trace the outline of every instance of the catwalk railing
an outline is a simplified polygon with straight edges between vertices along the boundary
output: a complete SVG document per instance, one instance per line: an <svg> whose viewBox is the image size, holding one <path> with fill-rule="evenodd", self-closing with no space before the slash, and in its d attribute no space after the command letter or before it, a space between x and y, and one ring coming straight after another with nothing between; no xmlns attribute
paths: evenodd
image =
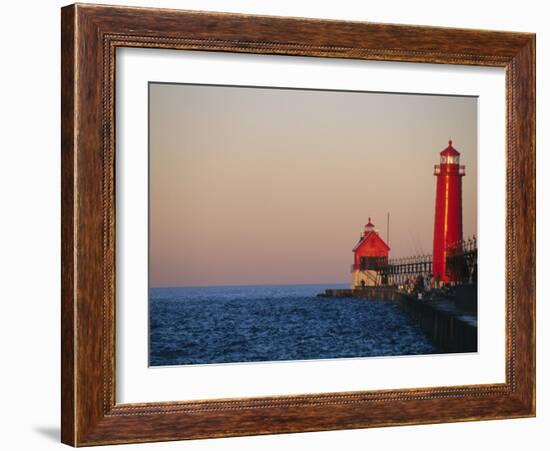
<svg viewBox="0 0 550 451"><path fill-rule="evenodd" d="M432 265L432 254L426 254L394 259L390 259L386 265L378 268L381 276L382 285L400 285L413 282L420 278L428 282L433 278ZM452 281L451 284L469 284L477 282L477 239L475 236L455 243L447 248L446 267L447 274Z"/></svg>
<svg viewBox="0 0 550 451"><path fill-rule="evenodd" d="M466 240L459 241L448 247L446 261L447 273L454 282L461 284L472 284L477 282L477 239L475 235L471 238Z"/></svg>

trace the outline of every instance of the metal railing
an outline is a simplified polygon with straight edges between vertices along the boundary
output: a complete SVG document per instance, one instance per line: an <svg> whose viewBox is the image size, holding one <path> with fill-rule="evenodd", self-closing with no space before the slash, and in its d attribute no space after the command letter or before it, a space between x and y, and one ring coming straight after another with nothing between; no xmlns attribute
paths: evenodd
<svg viewBox="0 0 550 451"><path fill-rule="evenodd" d="M398 286L410 283L416 280L420 277L426 279L430 277L432 273L432 256L428 254L425 254L389 260L388 265L381 270L381 279L384 284Z"/></svg>
<svg viewBox="0 0 550 451"><path fill-rule="evenodd" d="M352 264L350 268L351 272L358 270L361 271L365 271L372 270L379 271L384 268L388 265L388 261L387 257L368 257L364 260L357 264Z"/></svg>
<svg viewBox="0 0 550 451"><path fill-rule="evenodd" d="M477 282L477 239L475 235L473 237L454 243L447 248L446 267L446 271L450 278L456 283L469 284Z"/></svg>

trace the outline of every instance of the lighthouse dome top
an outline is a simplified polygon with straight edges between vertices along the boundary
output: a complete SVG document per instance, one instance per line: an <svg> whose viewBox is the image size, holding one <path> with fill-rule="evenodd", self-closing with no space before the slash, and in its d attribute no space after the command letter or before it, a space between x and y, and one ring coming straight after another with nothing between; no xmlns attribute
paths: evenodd
<svg viewBox="0 0 550 451"><path fill-rule="evenodd" d="M444 157L452 157L459 156L460 154L452 145L452 140L449 139L448 143L448 147L447 147L440 152L440 155Z"/></svg>
<svg viewBox="0 0 550 451"><path fill-rule="evenodd" d="M365 224L365 229L369 229L372 230L374 229L374 225L371 220L371 217L368 218L368 222L369 223Z"/></svg>

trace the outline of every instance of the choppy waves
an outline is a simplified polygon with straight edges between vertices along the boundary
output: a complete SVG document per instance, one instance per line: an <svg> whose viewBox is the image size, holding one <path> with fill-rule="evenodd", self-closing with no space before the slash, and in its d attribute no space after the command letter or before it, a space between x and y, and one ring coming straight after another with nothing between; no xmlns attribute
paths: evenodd
<svg viewBox="0 0 550 451"><path fill-rule="evenodd" d="M396 303L348 298L340 299L315 297L327 286L302 285L298 286L259 286L151 289L150 310L150 341L149 358L151 366L242 362L277 361L430 354L438 352L416 323Z"/></svg>

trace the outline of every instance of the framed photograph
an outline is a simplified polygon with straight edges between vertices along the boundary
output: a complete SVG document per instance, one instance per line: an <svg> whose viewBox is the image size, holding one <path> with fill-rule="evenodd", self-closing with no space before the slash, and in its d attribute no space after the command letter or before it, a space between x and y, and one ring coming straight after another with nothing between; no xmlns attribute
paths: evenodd
<svg viewBox="0 0 550 451"><path fill-rule="evenodd" d="M534 34L76 4L62 10L62 442L77 446L524 417L535 416L535 38Z"/></svg>

